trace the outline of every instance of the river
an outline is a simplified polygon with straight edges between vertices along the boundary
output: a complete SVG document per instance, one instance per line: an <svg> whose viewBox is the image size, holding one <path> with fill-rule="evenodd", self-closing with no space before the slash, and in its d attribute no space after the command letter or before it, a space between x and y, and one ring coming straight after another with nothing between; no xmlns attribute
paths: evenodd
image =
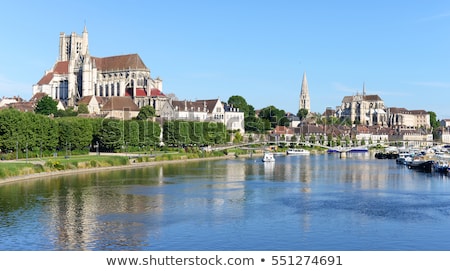
<svg viewBox="0 0 450 271"><path fill-rule="evenodd" d="M226 160L191 161L133 169L106 171L0 185L0 250L30 251L79 250L124 250L201 251L322 250L378 251L450 250L450 177L434 173L420 173L397 164L392 160L378 160L367 154L349 154L345 160L334 154L322 154L306 156L276 156L276 163L262 163L259 158L242 158Z"/></svg>

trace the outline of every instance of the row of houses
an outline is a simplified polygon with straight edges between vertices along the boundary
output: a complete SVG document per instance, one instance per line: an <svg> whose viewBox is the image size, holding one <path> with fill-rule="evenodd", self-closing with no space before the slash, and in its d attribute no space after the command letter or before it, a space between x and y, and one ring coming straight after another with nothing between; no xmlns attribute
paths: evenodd
<svg viewBox="0 0 450 271"><path fill-rule="evenodd" d="M186 100L182 101L171 99L166 96L160 91L155 88L153 103L141 104L141 107L148 105L155 108L156 115L163 121L178 120L206 122L219 122L224 124L228 130L238 131L242 134L245 134L244 117L244 113L237 108L222 102L219 98L202 100L190 101ZM77 104L86 104L91 116L99 116L107 118L126 119L130 119L135 118L141 109L131 97L123 96L102 97L96 96L84 96Z"/></svg>

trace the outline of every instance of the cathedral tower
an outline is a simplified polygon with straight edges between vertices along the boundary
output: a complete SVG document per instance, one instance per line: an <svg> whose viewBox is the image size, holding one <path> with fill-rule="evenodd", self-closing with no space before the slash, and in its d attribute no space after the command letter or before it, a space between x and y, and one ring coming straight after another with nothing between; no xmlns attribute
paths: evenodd
<svg viewBox="0 0 450 271"><path fill-rule="evenodd" d="M67 35L63 32L60 33L59 56L59 61L63 61L76 60L81 56L87 55L88 49L88 33L85 25L83 32L81 36L73 32L69 35Z"/></svg>
<svg viewBox="0 0 450 271"><path fill-rule="evenodd" d="M310 100L308 86L306 75L306 73L304 73L302 82L300 96L299 109L304 109L308 110L308 114L310 111Z"/></svg>

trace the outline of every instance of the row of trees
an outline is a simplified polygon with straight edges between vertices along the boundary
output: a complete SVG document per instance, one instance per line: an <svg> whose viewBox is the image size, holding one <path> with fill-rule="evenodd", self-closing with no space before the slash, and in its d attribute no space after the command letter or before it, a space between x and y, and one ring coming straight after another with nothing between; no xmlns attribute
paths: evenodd
<svg viewBox="0 0 450 271"><path fill-rule="evenodd" d="M119 152L132 151L144 151L152 149L161 145L161 126L156 122L138 119L125 121L112 119L71 117L55 118L29 112L23 112L13 109L0 110L0 152L13 158L17 155L23 156L30 153L29 157L34 156L49 155L55 152L86 153L90 150L95 151ZM164 123L164 131L162 139L165 145L175 146L192 145L205 145L224 144L230 140L230 136L224 124L212 122L201 122L169 121Z"/></svg>
<svg viewBox="0 0 450 271"><path fill-rule="evenodd" d="M230 141L230 136L223 123L213 122L189 122L176 120L174 121L169 121L164 123L163 127L163 140L165 144L178 146L179 145L198 145L196 146L208 145L223 144Z"/></svg>
<svg viewBox="0 0 450 271"><path fill-rule="evenodd" d="M8 154L12 155L22 153L33 153L36 155L48 155L54 152L66 151L83 153L90 150L111 151L119 151L125 147L132 149L149 147L159 145L161 131L160 124L144 120L134 120L126 121L96 118L84 118L76 117L54 118L30 112L23 112L13 109L0 110L0 151L4 154Z"/></svg>

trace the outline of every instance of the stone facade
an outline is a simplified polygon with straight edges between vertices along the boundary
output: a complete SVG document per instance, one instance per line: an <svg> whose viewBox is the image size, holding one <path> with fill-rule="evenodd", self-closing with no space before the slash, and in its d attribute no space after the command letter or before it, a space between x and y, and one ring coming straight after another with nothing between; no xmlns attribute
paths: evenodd
<svg viewBox="0 0 450 271"><path fill-rule="evenodd" d="M430 121L430 117L429 113L424 110L409 110L401 108L392 107L388 109L389 120L388 121L389 127L396 129L400 131L402 130L406 130L422 128L429 129L431 126Z"/></svg>
<svg viewBox="0 0 450 271"><path fill-rule="evenodd" d="M138 54L119 55L101 58L91 56L88 49L88 34L86 26L80 36L75 33L68 35L60 32L59 53L59 57L53 68L47 71L37 84L33 85L33 94L43 92L55 99L59 100L67 106L76 106L79 100L86 96L111 97L119 96L120 97L128 96L132 98L134 102L140 106L149 105L153 105L157 109L161 107L160 103L166 99L162 92L162 80L159 78L153 79L150 74L150 71L139 56Z"/></svg>
<svg viewBox="0 0 450 271"><path fill-rule="evenodd" d="M234 131L239 130L240 134L245 134L244 117L244 112L242 112L237 108L223 103L218 99L212 99L208 100L203 100L189 101L185 100L181 101L177 100L173 100L164 104L161 109L161 117L165 120L176 120L197 121L204 122L206 121L223 123L226 127L226 129Z"/></svg>
<svg viewBox="0 0 450 271"><path fill-rule="evenodd" d="M336 116L342 120L346 119L350 120L352 124L361 124L371 126L375 125L384 126L388 126L388 119L387 115L386 108L382 99L377 95L366 95L365 88L363 86L363 93L350 96L345 96L342 101L341 106L336 108Z"/></svg>

